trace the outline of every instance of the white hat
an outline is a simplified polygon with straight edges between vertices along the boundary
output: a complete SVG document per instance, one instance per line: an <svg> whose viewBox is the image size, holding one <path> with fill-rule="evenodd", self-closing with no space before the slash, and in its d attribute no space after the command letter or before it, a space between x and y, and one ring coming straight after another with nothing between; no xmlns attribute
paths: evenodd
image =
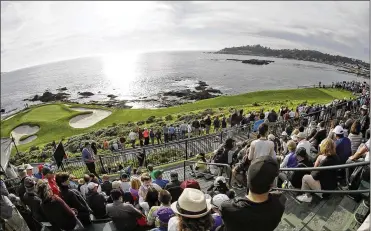
<svg viewBox="0 0 371 231"><path fill-rule="evenodd" d="M291 139L295 142L297 142L298 136L297 138L297 134L296 136L295 134L291 136Z"/></svg>
<svg viewBox="0 0 371 231"><path fill-rule="evenodd" d="M185 188L184 190L177 201L171 204L171 208L174 212L175 213L181 216L191 218L199 218L204 216L208 214L211 209L211 204L207 202L205 198L205 194L201 191L197 189L189 188Z"/></svg>
<svg viewBox="0 0 371 231"><path fill-rule="evenodd" d="M365 110L369 110L368 109L366 105L362 105L361 109Z"/></svg>
<svg viewBox="0 0 371 231"><path fill-rule="evenodd" d="M219 186L219 181L222 181L225 185L227 182L224 176L218 176L214 181L214 185L215 187Z"/></svg>
<svg viewBox="0 0 371 231"><path fill-rule="evenodd" d="M272 134L269 134L268 136L268 140L269 140L273 141L275 138L276 137Z"/></svg>
<svg viewBox="0 0 371 231"><path fill-rule="evenodd" d="M288 135L286 131L283 131L281 135L283 136L287 136Z"/></svg>
<svg viewBox="0 0 371 231"><path fill-rule="evenodd" d="M225 194L219 194L215 195L212 199L207 199L207 203L208 202L211 204L212 208L220 208L221 204L225 201L229 200L229 197Z"/></svg>
<svg viewBox="0 0 371 231"><path fill-rule="evenodd" d="M99 185L93 182L90 182L88 185L88 189L91 190L95 189L94 188L99 186Z"/></svg>
<svg viewBox="0 0 371 231"><path fill-rule="evenodd" d="M297 138L304 139L306 138L306 136L304 132L300 132L297 134Z"/></svg>
<svg viewBox="0 0 371 231"><path fill-rule="evenodd" d="M30 170L34 168L29 164L27 164L23 167L27 170Z"/></svg>
<svg viewBox="0 0 371 231"><path fill-rule="evenodd" d="M340 134L344 134L344 131L342 127L343 126L339 126L339 125L335 127L334 132L335 134L339 135Z"/></svg>

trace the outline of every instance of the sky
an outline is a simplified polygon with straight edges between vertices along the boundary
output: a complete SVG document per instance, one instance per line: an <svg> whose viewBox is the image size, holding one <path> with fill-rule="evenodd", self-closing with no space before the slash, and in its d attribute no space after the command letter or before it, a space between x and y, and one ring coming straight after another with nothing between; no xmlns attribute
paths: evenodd
<svg viewBox="0 0 371 231"><path fill-rule="evenodd" d="M369 62L369 2L341 1L337 2L319 1L296 2L292 1L278 2L204 2L200 1L152 2L118 2L89 2L85 1L73 2L62 1L48 2L44 1L32 2L1 1L1 71L8 71L30 66L66 59L111 53L120 53L183 50L219 50L225 47L259 44L273 48L288 48L309 49L356 58Z"/></svg>

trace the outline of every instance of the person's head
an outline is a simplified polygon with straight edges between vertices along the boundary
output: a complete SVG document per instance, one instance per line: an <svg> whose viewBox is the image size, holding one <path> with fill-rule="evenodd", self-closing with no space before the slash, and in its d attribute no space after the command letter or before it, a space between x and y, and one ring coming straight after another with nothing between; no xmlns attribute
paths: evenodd
<svg viewBox="0 0 371 231"><path fill-rule="evenodd" d="M89 142L85 142L84 146L87 147L89 147Z"/></svg>
<svg viewBox="0 0 371 231"><path fill-rule="evenodd" d="M124 182L128 182L129 181L129 177L127 173L122 173L121 177L121 181Z"/></svg>
<svg viewBox="0 0 371 231"><path fill-rule="evenodd" d="M120 181L116 180L112 182L112 189L120 189L121 183Z"/></svg>
<svg viewBox="0 0 371 231"><path fill-rule="evenodd" d="M300 129L295 129L292 131L292 135L298 135L300 131L298 130Z"/></svg>
<svg viewBox="0 0 371 231"><path fill-rule="evenodd" d="M91 181L91 180L90 176L87 174L85 174L83 178L86 185L87 184Z"/></svg>
<svg viewBox="0 0 371 231"><path fill-rule="evenodd" d="M51 189L47 180L39 180L36 185L36 192L40 199L43 201L50 199L52 197L53 193Z"/></svg>
<svg viewBox="0 0 371 231"><path fill-rule="evenodd" d="M146 194L144 199L148 204L150 208L155 205L158 205L159 203L159 199L158 201L159 196L159 192L153 187L151 186L147 188L149 189L148 190Z"/></svg>
<svg viewBox="0 0 371 231"><path fill-rule="evenodd" d="M299 132L297 135L298 142L299 142L306 139L306 136L304 132Z"/></svg>
<svg viewBox="0 0 371 231"><path fill-rule="evenodd" d="M296 147L296 144L293 140L289 140L287 144L287 149L290 151L288 152L292 152L295 151Z"/></svg>
<svg viewBox="0 0 371 231"><path fill-rule="evenodd" d="M136 175L138 170L137 168L133 168L132 172L133 170L133 175Z"/></svg>
<svg viewBox="0 0 371 231"><path fill-rule="evenodd" d="M324 129L325 127L325 123L326 122L322 121L318 124L318 126L320 129Z"/></svg>
<svg viewBox="0 0 371 231"><path fill-rule="evenodd" d="M180 186L183 189L188 188L192 188L196 189L201 190L201 188L199 184L196 180L192 179L188 179L190 180L183 181Z"/></svg>
<svg viewBox="0 0 371 231"><path fill-rule="evenodd" d="M97 192L98 188L99 185L93 182L90 182L88 185L88 190L92 192Z"/></svg>
<svg viewBox="0 0 371 231"><path fill-rule="evenodd" d="M158 180L162 179L162 177L163 171L161 170L155 170L153 173L153 175L155 179L160 179Z"/></svg>
<svg viewBox="0 0 371 231"><path fill-rule="evenodd" d="M284 140L288 138L288 135L286 131L283 131L281 135L282 139Z"/></svg>
<svg viewBox="0 0 371 231"><path fill-rule="evenodd" d="M355 120L357 121L353 122L352 127L351 125L350 133L357 135L359 135L361 130L361 124L359 120Z"/></svg>
<svg viewBox="0 0 371 231"><path fill-rule="evenodd" d="M102 176L103 181L106 182L104 181L109 181L109 176L105 174Z"/></svg>
<svg viewBox="0 0 371 231"><path fill-rule="evenodd" d="M161 190L159 194L159 195L158 199L161 204L166 205L170 205L171 201L172 198L170 193L166 190Z"/></svg>
<svg viewBox="0 0 371 231"><path fill-rule="evenodd" d="M327 156L336 155L336 151L335 144L333 140L329 138L325 138L321 143L319 147L320 147L320 154L323 155Z"/></svg>
<svg viewBox="0 0 371 231"><path fill-rule="evenodd" d="M275 136L273 134L269 134L268 136L268 140L273 141L275 140Z"/></svg>
<svg viewBox="0 0 371 231"><path fill-rule="evenodd" d="M132 179L130 185L131 183L131 188L137 190L139 189L141 185L141 181L139 179L135 178Z"/></svg>
<svg viewBox="0 0 371 231"><path fill-rule="evenodd" d="M120 189L112 189L110 193L111 197L113 201L122 201L122 194Z"/></svg>
<svg viewBox="0 0 371 231"><path fill-rule="evenodd" d="M46 179L53 179L55 175L54 176L54 171L53 169L48 167L44 167L43 170L43 174Z"/></svg>
<svg viewBox="0 0 371 231"><path fill-rule="evenodd" d="M152 172L153 170L153 165L152 164L148 164L147 168L148 170L148 171Z"/></svg>
<svg viewBox="0 0 371 231"><path fill-rule="evenodd" d="M26 173L28 176L32 176L33 174L33 167L29 164L27 164L25 165Z"/></svg>
<svg viewBox="0 0 371 231"><path fill-rule="evenodd" d="M247 183L249 187L249 191L255 194L267 194L273 185L274 179L278 176L279 170L279 166L276 160L271 157L272 156L262 156L257 158L252 161L250 166L248 170Z"/></svg>
<svg viewBox="0 0 371 231"><path fill-rule="evenodd" d="M151 178L148 173L143 173L141 176L141 180L143 184L143 185L147 187L151 185Z"/></svg>
<svg viewBox="0 0 371 231"><path fill-rule="evenodd" d="M26 170L24 166L21 166L17 168L17 171L20 179L22 179L27 176L27 174Z"/></svg>
<svg viewBox="0 0 371 231"><path fill-rule="evenodd" d="M42 173L43 165L38 165L38 171L41 175Z"/></svg>
<svg viewBox="0 0 371 231"><path fill-rule="evenodd" d="M35 192L35 188L36 182L30 177L26 177L24 180L24 184L26 192L29 193Z"/></svg>
<svg viewBox="0 0 371 231"><path fill-rule="evenodd" d="M65 172L60 172L56 174L55 179L56 182L59 187L68 186L69 184L69 173Z"/></svg>
<svg viewBox="0 0 371 231"><path fill-rule="evenodd" d="M190 188L186 188L182 193L179 198L176 202L172 203L171 208L178 217L179 219L178 230L185 231L190 231L197 230L201 231L210 230L213 225L213 220L210 212L211 208L211 204L205 199L205 194L201 191L197 189Z"/></svg>
<svg viewBox="0 0 371 231"><path fill-rule="evenodd" d="M258 130L258 134L263 137L267 137L266 136L268 132L268 125L265 123L263 123L259 125Z"/></svg>
<svg viewBox="0 0 371 231"><path fill-rule="evenodd" d="M362 105L361 109L361 113L362 115L366 115L368 110L367 106L366 105Z"/></svg>
<svg viewBox="0 0 371 231"><path fill-rule="evenodd" d="M305 130L304 126L300 126L299 128L299 132L304 132L304 128Z"/></svg>
<svg viewBox="0 0 371 231"><path fill-rule="evenodd" d="M167 207L162 207L157 210L157 216L160 223L160 227L167 227L169 221L171 217L173 217L175 215L172 209Z"/></svg>
<svg viewBox="0 0 371 231"><path fill-rule="evenodd" d="M92 142L91 147L96 147L96 143L94 142Z"/></svg>
<svg viewBox="0 0 371 231"><path fill-rule="evenodd" d="M337 139L343 138L344 136L344 130L342 126L339 125L335 127L334 132Z"/></svg>
<svg viewBox="0 0 371 231"><path fill-rule="evenodd" d="M235 141L235 140L231 138L227 138L229 139L226 139L224 146L224 147L228 149L232 149L234 147Z"/></svg>
<svg viewBox="0 0 371 231"><path fill-rule="evenodd" d="M261 120L265 118L265 116L262 112L259 116L260 121Z"/></svg>
<svg viewBox="0 0 371 231"><path fill-rule="evenodd" d="M304 160L308 158L306 150L304 147L301 147L297 149L295 153L297 161L299 162Z"/></svg>
<svg viewBox="0 0 371 231"><path fill-rule="evenodd" d="M212 197L212 199L207 199L209 200L212 207L212 210L215 212L219 213L219 210L222 203L229 200L230 198L225 194L217 194Z"/></svg>
<svg viewBox="0 0 371 231"><path fill-rule="evenodd" d="M177 181L178 179L178 173L176 172L171 172L170 175L171 181Z"/></svg>

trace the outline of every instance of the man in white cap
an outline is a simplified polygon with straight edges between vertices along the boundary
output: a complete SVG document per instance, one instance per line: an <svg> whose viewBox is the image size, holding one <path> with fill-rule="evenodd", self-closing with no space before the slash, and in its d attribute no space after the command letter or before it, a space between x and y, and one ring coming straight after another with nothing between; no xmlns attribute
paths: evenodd
<svg viewBox="0 0 371 231"><path fill-rule="evenodd" d="M339 157L341 164L344 164L352 154L351 147L351 142L349 138L345 137L344 136L344 129L340 126L339 125L335 127L334 131L336 139L335 146L336 144L336 153Z"/></svg>
<svg viewBox="0 0 371 231"><path fill-rule="evenodd" d="M307 139L306 141L306 136L304 132L299 132L297 136L298 144L296 149L297 151L300 147L304 147L305 148L308 155L312 154L311 153L311 145L309 141Z"/></svg>
<svg viewBox="0 0 371 231"><path fill-rule="evenodd" d="M91 182L87 184L88 192L86 196L86 200L89 206L92 210L94 215L97 219L105 218L106 216L106 199L105 194L101 193L98 192L98 189L99 185L93 182Z"/></svg>

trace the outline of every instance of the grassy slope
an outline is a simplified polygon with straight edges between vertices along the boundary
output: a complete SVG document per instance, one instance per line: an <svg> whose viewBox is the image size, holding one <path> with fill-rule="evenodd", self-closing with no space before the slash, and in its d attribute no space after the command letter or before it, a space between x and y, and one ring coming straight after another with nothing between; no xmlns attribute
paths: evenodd
<svg viewBox="0 0 371 231"><path fill-rule="evenodd" d="M22 112L10 119L1 122L1 137L8 137L12 129L22 124L38 125L41 129L35 134L39 137L31 143L19 146L21 150L25 150L34 145L42 145L53 140L57 141L64 137L68 137L87 132L112 125L114 123L118 124L133 121L145 120L150 116L162 117L171 114L184 113L193 111L204 110L208 108L223 108L222 113L228 113L229 108L234 107L243 108L247 111L254 110L258 110L263 107L267 109L276 108L285 105L291 107L295 107L304 101L311 103L327 103L336 98L341 99L345 97L349 98L352 96L350 92L332 89L293 89L289 90L261 91L232 96L224 96L168 108L154 109L112 109L113 113L110 116L89 128L83 129L75 129L69 126L69 120L76 115L85 114L90 112L77 112L70 109L63 104L59 103L40 106L34 106L30 110ZM257 103L262 106L252 106L253 103ZM93 108L100 108L102 107L90 106ZM76 107L82 105L72 105Z"/></svg>

